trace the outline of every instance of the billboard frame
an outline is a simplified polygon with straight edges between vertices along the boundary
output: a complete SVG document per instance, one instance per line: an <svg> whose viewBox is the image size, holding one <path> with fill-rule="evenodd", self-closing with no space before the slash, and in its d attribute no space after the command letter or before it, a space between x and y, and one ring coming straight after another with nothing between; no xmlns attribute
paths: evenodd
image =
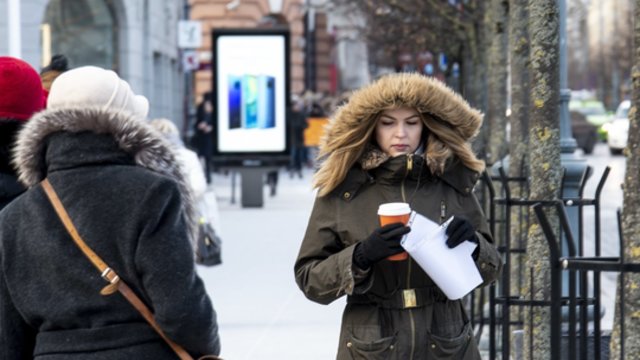
<svg viewBox="0 0 640 360"><path fill-rule="evenodd" d="M253 29L239 28L221 28L212 30L212 61L213 129L212 133L213 143L213 152L212 161L216 167L241 167L245 166L256 167L270 167L288 165L290 161L291 140L290 135L290 125L288 120L290 92L290 31L286 28L257 28ZM219 54L218 45L220 38L229 37L266 37L275 37L283 37L284 44L282 58L284 62L283 77L283 83L284 93L282 98L274 103L275 114L279 113L283 122L281 129L284 133L284 148L280 151L232 151L221 149L219 138L224 114L221 113L221 96L218 92L221 76L229 76L225 74L220 74L220 63L224 54ZM266 54L255 54L254 61L260 61ZM227 116L231 116L229 106L227 106ZM247 143L252 142L247 139Z"/></svg>

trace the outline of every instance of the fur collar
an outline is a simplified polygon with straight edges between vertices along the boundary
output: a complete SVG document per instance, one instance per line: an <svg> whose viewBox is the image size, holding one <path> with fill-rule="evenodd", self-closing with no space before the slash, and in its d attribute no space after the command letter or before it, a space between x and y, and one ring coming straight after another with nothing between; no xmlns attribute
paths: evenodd
<svg viewBox="0 0 640 360"><path fill-rule="evenodd" d="M447 183L460 192L466 195L475 185L481 174L466 167L454 157L448 160L442 174L434 175ZM391 157L376 146L369 143L359 161L360 166L362 170L369 171L378 168L384 163L388 161ZM425 154L419 154L424 160L426 164L428 160Z"/></svg>
<svg viewBox="0 0 640 360"><path fill-rule="evenodd" d="M391 157L377 147L371 144L368 144L362 156L359 161L360 165L363 170L370 170L376 168L386 161Z"/></svg>
<svg viewBox="0 0 640 360"><path fill-rule="evenodd" d="M46 110L35 115L24 127L19 133L13 155L13 161L18 171L18 176L21 183L28 187L33 187L46 177L44 159L44 150L45 138L51 134L61 131L74 133L88 131L100 134L110 134L116 141L121 149L132 156L135 160L136 164L175 180L178 184L183 202L191 243L195 244L198 219L192 193L187 177L178 163L172 146L167 140L141 119L129 113L107 111L95 109L89 109L71 108L73 109Z"/></svg>

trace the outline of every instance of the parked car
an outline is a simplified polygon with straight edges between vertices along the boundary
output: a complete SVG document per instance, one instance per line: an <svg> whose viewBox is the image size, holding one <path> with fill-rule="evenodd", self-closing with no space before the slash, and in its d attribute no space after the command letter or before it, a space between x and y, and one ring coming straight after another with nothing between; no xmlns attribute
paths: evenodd
<svg viewBox="0 0 640 360"><path fill-rule="evenodd" d="M572 136L575 138L578 148L582 149L585 154L591 154L598 140L598 136L597 127L586 120L586 116L576 111L570 111L571 127ZM511 124L507 121L506 128L506 139L508 143L510 140L510 134Z"/></svg>
<svg viewBox="0 0 640 360"><path fill-rule="evenodd" d="M608 133L607 142L609 149L612 154L620 154L627 146L629 123L628 113L631 106L630 100L626 100L621 102L616 111L614 119L606 125L607 133Z"/></svg>
<svg viewBox="0 0 640 360"><path fill-rule="evenodd" d="M601 101L591 100L571 100L569 103L569 110L572 111L578 112L585 116L587 121L597 127L599 138L605 142L607 137L606 129L601 126L611 121L612 116L606 109Z"/></svg>
<svg viewBox="0 0 640 360"><path fill-rule="evenodd" d="M572 134L576 141L578 148L582 149L585 154L592 154L595 145L598 141L598 128L594 125L587 121L587 117L579 112L575 111L570 111L571 127Z"/></svg>

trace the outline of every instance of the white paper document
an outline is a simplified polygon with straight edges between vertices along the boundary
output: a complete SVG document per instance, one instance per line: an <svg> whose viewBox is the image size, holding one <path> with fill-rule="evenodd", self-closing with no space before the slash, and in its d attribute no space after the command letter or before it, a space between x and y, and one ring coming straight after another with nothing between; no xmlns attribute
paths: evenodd
<svg viewBox="0 0 640 360"><path fill-rule="evenodd" d="M445 232L451 218L441 225L413 211L408 224L412 230L401 240L401 245L430 277L449 299L456 300L463 297L482 283L482 278L471 255L478 245L467 240L451 250L446 244L447 236Z"/></svg>

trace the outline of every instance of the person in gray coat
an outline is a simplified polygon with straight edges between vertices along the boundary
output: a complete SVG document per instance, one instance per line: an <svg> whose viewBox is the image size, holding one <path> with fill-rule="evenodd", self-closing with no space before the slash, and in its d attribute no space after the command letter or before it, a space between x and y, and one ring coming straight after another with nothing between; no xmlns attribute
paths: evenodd
<svg viewBox="0 0 640 360"><path fill-rule="evenodd" d="M455 93L437 80L416 74L396 74L386 76L354 93L346 104L339 108L330 122L319 153L322 163L314 178L318 193L294 268L297 285L310 300L326 305L346 295L346 301L337 353L338 360L367 359L435 360L440 359L479 360L480 356L469 317L461 299L449 299L420 266L409 256L400 261L391 261L387 258L403 252L400 241L411 229L400 222L379 226L377 211L380 204L391 202L407 202L412 209L439 224L451 219L447 229L447 245L452 249L467 241L477 244L472 259L485 287L497 278L501 270L500 255L495 247L485 218L472 190L485 164L472 153L469 141L477 132L482 122L481 114Z"/></svg>
<svg viewBox="0 0 640 360"><path fill-rule="evenodd" d="M180 345L194 357L221 352L216 314L202 281L196 273L192 243L197 222L189 187L177 164L168 142L144 121L149 105L144 97L135 95L127 83L110 70L87 66L67 71L54 80L48 100L48 108L32 118L19 133L14 158L20 181L29 189L0 212L0 359L83 360L112 359L175 359L176 355L130 303L118 293L106 297L99 293L105 282L91 263L73 242L44 193L41 182L46 177L55 189L84 241L123 279L154 313L155 319L168 338Z"/></svg>

